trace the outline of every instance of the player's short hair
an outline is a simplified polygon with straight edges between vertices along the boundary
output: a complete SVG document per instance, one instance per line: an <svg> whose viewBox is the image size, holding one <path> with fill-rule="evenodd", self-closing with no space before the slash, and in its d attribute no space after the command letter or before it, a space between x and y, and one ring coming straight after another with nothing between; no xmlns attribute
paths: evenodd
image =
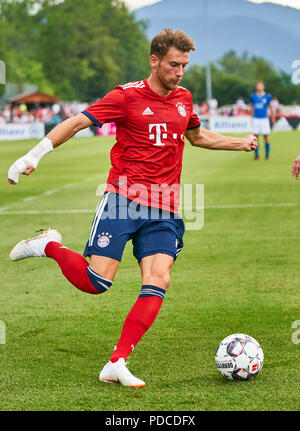
<svg viewBox="0 0 300 431"><path fill-rule="evenodd" d="M150 50L150 55L155 55L160 58L164 57L167 53L170 47L174 47L180 51L185 52L195 51L195 45L194 41L183 32L179 30L174 30L170 28L165 28L152 39Z"/></svg>

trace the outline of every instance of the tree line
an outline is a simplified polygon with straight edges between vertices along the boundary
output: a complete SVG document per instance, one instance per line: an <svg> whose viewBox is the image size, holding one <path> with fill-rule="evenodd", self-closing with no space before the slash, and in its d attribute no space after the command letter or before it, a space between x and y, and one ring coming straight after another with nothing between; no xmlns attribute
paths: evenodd
<svg viewBox="0 0 300 431"><path fill-rule="evenodd" d="M130 13L121 0L65 0L61 2L54 0L0 0L0 59L5 62L7 70L6 82L12 82L20 85L20 92L24 83L37 85L39 90L57 95L63 100L77 100L90 102L103 96L117 84L142 79L149 75L149 42L146 36L146 26L144 22L136 20L134 14ZM234 51L230 51L217 61L211 64L213 89L213 94L221 105L234 103L237 98L241 97L247 100L254 87L257 80L265 80L268 91L278 98L280 102L285 104L300 103L300 86L292 84L290 75L282 71L275 70L273 66L263 58L251 56L245 53L239 57ZM185 74L182 84L192 92L195 103L201 103L206 99L205 66L191 65ZM4 90L4 86L0 85L0 97Z"/></svg>
<svg viewBox="0 0 300 431"><path fill-rule="evenodd" d="M7 68L7 82L36 84L39 90L55 94L65 100L93 100L102 96L117 83L138 80L149 72L148 55L149 44L145 34L144 24L137 21L120 0L66 0L60 3L54 0L0 0L0 58L5 61Z"/></svg>
<svg viewBox="0 0 300 431"><path fill-rule="evenodd" d="M217 61L211 64L211 73L212 79L213 95L218 101L220 106L234 103L241 96L247 103L251 92L255 91L255 85L257 81L261 80L265 82L266 86L266 91L277 97L280 103L287 105L300 103L300 85L296 85L292 83L291 75L283 71L277 71L270 62L261 57L251 56L246 52L239 57L235 51L231 50L225 54ZM206 98L206 72L205 68L198 65L192 65L185 74L182 82L185 87L192 91L194 100L198 102L203 102Z"/></svg>

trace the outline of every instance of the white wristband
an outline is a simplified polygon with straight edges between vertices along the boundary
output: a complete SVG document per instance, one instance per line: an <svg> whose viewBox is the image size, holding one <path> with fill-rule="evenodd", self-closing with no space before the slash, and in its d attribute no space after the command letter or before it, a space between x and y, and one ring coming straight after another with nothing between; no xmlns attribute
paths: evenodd
<svg viewBox="0 0 300 431"><path fill-rule="evenodd" d="M48 153L52 151L53 151L53 147L52 140L46 137L44 137L40 142L27 153L24 157L25 160L30 162L34 168L36 168L38 164L42 157L43 157Z"/></svg>
<svg viewBox="0 0 300 431"><path fill-rule="evenodd" d="M45 137L34 147L25 155L17 160L13 164L9 169L8 174L8 179L12 181L12 184L17 184L19 179L19 175L23 173L30 167L36 168L41 158L53 150L52 140L46 137Z"/></svg>

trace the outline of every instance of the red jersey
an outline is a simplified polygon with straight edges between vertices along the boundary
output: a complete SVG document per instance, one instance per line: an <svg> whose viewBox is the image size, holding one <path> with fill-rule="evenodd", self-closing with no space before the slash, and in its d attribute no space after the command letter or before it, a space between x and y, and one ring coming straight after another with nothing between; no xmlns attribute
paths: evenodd
<svg viewBox="0 0 300 431"><path fill-rule="evenodd" d="M112 191L120 194L143 205L157 207L173 212L177 212L180 201L180 179L182 167L182 157L184 145L185 130L200 127L199 117L194 113L191 93L183 87L178 87L165 97L160 96L149 87L147 80L117 86L103 98L82 112L91 119L95 125L101 127L104 122L116 122L116 142L111 151L111 167L107 183L107 191Z"/></svg>

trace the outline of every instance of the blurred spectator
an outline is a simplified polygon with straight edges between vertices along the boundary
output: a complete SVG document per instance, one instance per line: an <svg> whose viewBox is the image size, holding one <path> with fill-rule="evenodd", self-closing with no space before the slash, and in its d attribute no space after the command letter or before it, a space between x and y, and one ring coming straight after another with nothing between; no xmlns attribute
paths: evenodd
<svg viewBox="0 0 300 431"><path fill-rule="evenodd" d="M45 127L45 133L47 133L54 127L64 120L80 113L88 107L92 103L96 102L84 103L77 101L73 101L71 102L62 102L50 104L26 103L28 104L20 103L19 104L13 103L6 103L2 111L0 106L0 125L11 123L24 125L27 124L33 124L36 122L44 123ZM115 134L115 125L108 124L98 133L102 135ZM96 133L95 129L94 127L91 133Z"/></svg>
<svg viewBox="0 0 300 431"><path fill-rule="evenodd" d="M53 112L55 115L59 114L59 113L61 109L59 104L58 103L54 103L56 104L53 104L51 108Z"/></svg>
<svg viewBox="0 0 300 431"><path fill-rule="evenodd" d="M22 102L19 106L19 108L21 115L27 111L27 105L23 103Z"/></svg>
<svg viewBox="0 0 300 431"><path fill-rule="evenodd" d="M61 117L63 121L64 120L70 117L71 115L71 109L69 104L67 103L65 103L62 107Z"/></svg>
<svg viewBox="0 0 300 431"><path fill-rule="evenodd" d="M6 123L3 113L0 112L0 124L2 124Z"/></svg>
<svg viewBox="0 0 300 431"><path fill-rule="evenodd" d="M30 122L30 117L27 111L23 111L23 113L21 110L21 117L20 115L19 121L20 123L24 123L25 124Z"/></svg>
<svg viewBox="0 0 300 431"><path fill-rule="evenodd" d="M10 122L11 116L11 109L9 104L5 104L4 108L2 113L4 118L5 122Z"/></svg>
<svg viewBox="0 0 300 431"><path fill-rule="evenodd" d="M12 122L17 123L21 117L21 112L19 108L19 106L14 106L12 109Z"/></svg>
<svg viewBox="0 0 300 431"><path fill-rule="evenodd" d="M193 107L194 112L198 115L202 114L201 113L201 108L198 104L194 104Z"/></svg>
<svg viewBox="0 0 300 431"><path fill-rule="evenodd" d="M47 123L50 118L51 107L41 107L37 109L37 119L42 122L45 123Z"/></svg>
<svg viewBox="0 0 300 431"><path fill-rule="evenodd" d="M54 126L66 119L78 114L84 110L92 103L96 103L96 100L89 103L83 103L78 101L54 103L53 105L45 106L41 106L31 105L27 106L24 104L17 105L5 104L3 110L0 109L0 123L31 123L37 121ZM239 97L234 104L218 107L218 101L213 97L209 102L205 101L201 104L194 104L194 110L197 115L210 116L208 115L232 116L249 115L249 105L246 104L242 97ZM280 104L277 98L273 98L273 107L276 112L276 117L300 117L300 106L296 105L284 106Z"/></svg>
<svg viewBox="0 0 300 431"><path fill-rule="evenodd" d="M238 109L243 110L244 110L248 107L247 106L245 102L242 97L239 97L236 102L235 104L236 104Z"/></svg>
<svg viewBox="0 0 300 431"><path fill-rule="evenodd" d="M212 98L208 100L209 111L210 115L216 115L217 113L218 102L216 98L214 97L212 97Z"/></svg>
<svg viewBox="0 0 300 431"><path fill-rule="evenodd" d="M275 117L276 116L280 115L280 105L278 100L275 96L275 98L273 98L271 104L272 104L273 112L275 113Z"/></svg>
<svg viewBox="0 0 300 431"><path fill-rule="evenodd" d="M209 112L209 107L206 101L200 106L200 113L203 115L207 115Z"/></svg>
<svg viewBox="0 0 300 431"><path fill-rule="evenodd" d="M48 125L54 125L54 126L61 122L61 118L60 115L56 114L52 116L47 122Z"/></svg>

